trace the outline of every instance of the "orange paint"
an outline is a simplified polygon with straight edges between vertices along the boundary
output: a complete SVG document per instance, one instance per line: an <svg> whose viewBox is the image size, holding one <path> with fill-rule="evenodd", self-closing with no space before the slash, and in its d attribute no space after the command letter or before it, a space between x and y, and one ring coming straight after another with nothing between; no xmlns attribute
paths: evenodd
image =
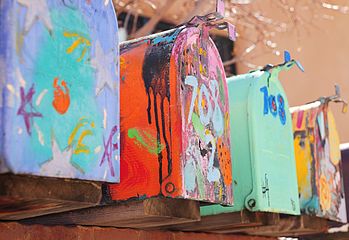
<svg viewBox="0 0 349 240"><path fill-rule="evenodd" d="M53 106L57 112L61 114L65 114L67 111L69 107L70 103L70 99L69 90L65 81L63 80L62 79L61 84L64 88L64 91L62 88L58 83L58 79L57 76L54 80L53 87L55 88L54 93L54 99L52 103Z"/></svg>
<svg viewBox="0 0 349 240"><path fill-rule="evenodd" d="M207 115L208 103L212 108L212 115L215 105L209 83L215 79L217 69L224 73L223 64L212 42L204 42L212 55L207 54L208 59L193 59L199 53L191 48L192 46L206 40L200 39L200 31L194 27L188 30L176 31L120 44L120 142L120 184L108 184L111 199L120 201L132 199L142 199L161 195L166 197L191 199L219 203L232 203L230 144L230 135L229 126L223 129L226 135L221 134L222 141L221 148L216 147L218 138L199 121L196 132L189 114L192 110L197 115L202 108ZM129 137L129 131L134 129L154 133L154 144L155 153L143 148L135 141L135 137ZM210 75L206 76L200 75L199 66L200 61L208 68ZM185 84L185 80L188 75L196 77L197 86ZM203 97L203 101L199 102L199 96L202 85L206 85L208 97ZM215 172L219 172L217 180L208 181L208 175L216 176ZM197 167L188 170L192 172L186 175L185 166L194 166L195 162ZM207 131L212 138L209 142L205 142L208 138L203 137ZM208 166L216 160L219 162L219 166ZM197 91L195 101L191 99L193 91ZM217 154L221 153L223 157L215 160ZM222 112L229 108L225 104ZM196 153L191 153L191 149L197 149Z"/></svg>
<svg viewBox="0 0 349 240"><path fill-rule="evenodd" d="M223 177L225 184L230 185L232 182L232 177L231 158L230 149L226 146L225 146L223 140L222 142L222 138L219 138L218 141L217 145L217 149L220 167L222 169L224 169L224 171L222 171Z"/></svg>

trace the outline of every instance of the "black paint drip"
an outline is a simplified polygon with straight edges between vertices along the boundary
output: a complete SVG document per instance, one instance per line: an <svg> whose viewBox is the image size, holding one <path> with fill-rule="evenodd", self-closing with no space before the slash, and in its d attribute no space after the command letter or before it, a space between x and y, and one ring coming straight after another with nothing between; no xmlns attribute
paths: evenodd
<svg viewBox="0 0 349 240"><path fill-rule="evenodd" d="M164 101L167 100L170 106L170 79L169 81L170 61L173 43L165 43L167 44L150 45L146 51L142 68L142 75L148 99L148 105L147 109L148 119L148 123L152 125L152 120L151 111L152 107L151 98L151 92L153 96L153 105L154 117L157 133L157 147L160 148L161 142L161 137L164 141L166 146L167 159L168 163L167 175L164 179L162 172L163 164L163 158L162 151L158 153L159 171L159 175L160 193L162 193L162 182L171 175L172 169L172 154L167 136L166 135L166 123L164 107ZM170 140L172 137L170 107L169 108L169 124L168 128L170 133ZM158 102L157 97L160 96L161 102L158 110ZM159 117L160 113L161 120Z"/></svg>

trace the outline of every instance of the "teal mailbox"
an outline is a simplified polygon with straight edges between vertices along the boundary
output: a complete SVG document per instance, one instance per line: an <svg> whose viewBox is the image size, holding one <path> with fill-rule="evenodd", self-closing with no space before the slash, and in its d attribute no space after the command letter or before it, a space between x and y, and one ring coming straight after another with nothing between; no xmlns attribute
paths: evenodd
<svg viewBox="0 0 349 240"><path fill-rule="evenodd" d="M275 66L268 65L264 69L241 75L228 78L231 134L231 146L234 203L234 207L225 207L218 205L205 206L201 207L201 216L214 215L240 211L246 209L253 211L284 213L296 215L300 214L298 195L296 170L293 141L292 126L292 119L288 107L288 102L283 88L278 79L278 73L283 70L289 70L295 63L302 69L299 63L290 59L286 52L285 57L285 63Z"/></svg>

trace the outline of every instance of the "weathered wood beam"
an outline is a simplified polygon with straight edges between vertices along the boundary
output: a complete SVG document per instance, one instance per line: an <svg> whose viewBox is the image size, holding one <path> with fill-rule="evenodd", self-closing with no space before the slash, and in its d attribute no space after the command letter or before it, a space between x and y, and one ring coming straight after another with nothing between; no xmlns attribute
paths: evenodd
<svg viewBox="0 0 349 240"><path fill-rule="evenodd" d="M4 174L0 174L0 220L17 220L37 216L83 208L94 206L100 203L102 199L102 188L100 183L52 178L26 176L22 175Z"/></svg>
<svg viewBox="0 0 349 240"><path fill-rule="evenodd" d="M115 205L102 206L50 215L24 220L25 223L33 223L49 225L69 225L108 226L117 227L140 228L142 229L147 228L178 224L190 222L199 221L200 217L199 202L181 199L156 198L141 201L129 202Z"/></svg>

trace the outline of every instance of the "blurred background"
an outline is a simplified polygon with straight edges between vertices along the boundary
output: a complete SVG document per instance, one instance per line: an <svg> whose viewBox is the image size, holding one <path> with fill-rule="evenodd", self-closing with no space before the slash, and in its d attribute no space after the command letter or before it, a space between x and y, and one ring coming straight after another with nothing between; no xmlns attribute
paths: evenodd
<svg viewBox="0 0 349 240"><path fill-rule="evenodd" d="M224 31L212 31L210 35L214 40L221 54L224 63L227 76L242 74L261 67L269 63L274 65L283 62L283 51L288 49L294 59L300 60L305 69L304 74L295 68L288 72L282 72L280 78L287 94L290 106L301 105L315 100L322 96L334 95L334 84L340 84L342 96L345 100L349 100L349 0L225 0L225 18L236 26L237 32L237 42L231 42ZM169 29L188 21L195 15L203 15L215 11L215 0L113 0L118 16L121 41L139 37ZM349 142L349 113L342 114L342 104L331 103L331 107L336 117L337 127L342 143Z"/></svg>

